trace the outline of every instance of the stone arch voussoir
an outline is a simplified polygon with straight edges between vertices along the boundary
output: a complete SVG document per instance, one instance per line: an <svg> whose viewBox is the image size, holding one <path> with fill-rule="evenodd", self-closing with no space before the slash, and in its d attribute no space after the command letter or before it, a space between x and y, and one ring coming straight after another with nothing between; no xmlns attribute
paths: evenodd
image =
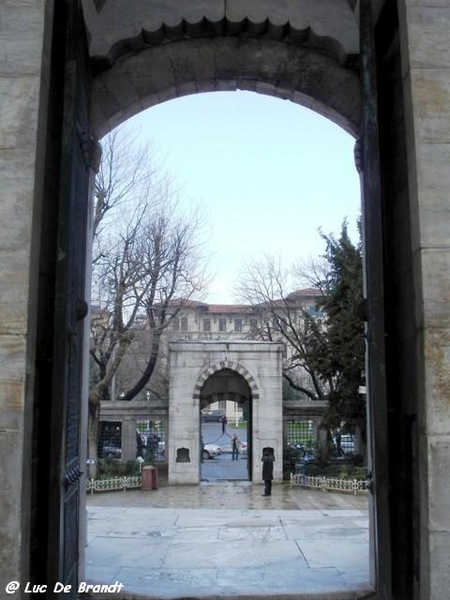
<svg viewBox="0 0 450 600"><path fill-rule="evenodd" d="M359 77L355 69L347 67L331 56L316 49L265 38L221 36L219 37L182 40L145 48L134 54L127 54L108 68L98 72L93 81L92 102L92 123L94 135L99 138L127 119L150 107L165 101L186 95L211 91L248 90L289 100L311 109L335 122L352 135L357 135L360 116L360 90Z"/></svg>
<svg viewBox="0 0 450 600"><path fill-rule="evenodd" d="M259 391L258 386L254 377L245 366L238 362L226 360L222 360L203 369L200 373L194 386L193 398L199 400L203 386L210 377L221 370L228 369L243 377L250 389L252 395L252 399L255 400L259 399Z"/></svg>

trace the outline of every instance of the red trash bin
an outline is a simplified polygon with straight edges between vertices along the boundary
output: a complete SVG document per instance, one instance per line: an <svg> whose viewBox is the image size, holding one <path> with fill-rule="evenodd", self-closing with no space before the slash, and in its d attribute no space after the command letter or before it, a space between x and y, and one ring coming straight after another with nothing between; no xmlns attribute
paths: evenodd
<svg viewBox="0 0 450 600"><path fill-rule="evenodd" d="M158 472L156 466L147 466L142 468L142 481L141 490L151 490L158 489Z"/></svg>

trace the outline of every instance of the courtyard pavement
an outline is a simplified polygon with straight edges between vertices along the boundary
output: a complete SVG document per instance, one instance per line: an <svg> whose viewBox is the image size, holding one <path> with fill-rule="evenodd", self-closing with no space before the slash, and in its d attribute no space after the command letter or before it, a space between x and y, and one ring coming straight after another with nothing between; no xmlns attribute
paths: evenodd
<svg viewBox="0 0 450 600"><path fill-rule="evenodd" d="M124 585L122 594L114 594L115 598L144 596L151 599L221 598L246 599L268 597L279 600L288 598L305 599L352 599L365 597L370 591L369 581L368 518L366 497L291 488L288 484L275 485L271 498L262 497L262 486L244 481L204 481L198 486L163 486L156 490L100 493L87 497L88 531L86 554L86 580L92 583L113 584L118 581Z"/></svg>

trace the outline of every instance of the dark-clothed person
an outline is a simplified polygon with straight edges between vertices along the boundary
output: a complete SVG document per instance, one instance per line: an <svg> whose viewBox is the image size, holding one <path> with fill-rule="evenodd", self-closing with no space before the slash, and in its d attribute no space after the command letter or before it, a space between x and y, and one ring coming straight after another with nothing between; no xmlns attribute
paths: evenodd
<svg viewBox="0 0 450 600"><path fill-rule="evenodd" d="M225 432L227 421L227 419L225 415L223 415L220 420L220 421L222 425L222 434L226 433Z"/></svg>
<svg viewBox="0 0 450 600"><path fill-rule="evenodd" d="M238 460L239 450L239 441L236 435L237 434L234 434L232 440L231 447L232 445L232 460Z"/></svg>
<svg viewBox="0 0 450 600"><path fill-rule="evenodd" d="M264 496L271 496L271 492L273 476L273 461L269 453L265 453L263 458L262 473L262 477L265 486L264 491Z"/></svg>

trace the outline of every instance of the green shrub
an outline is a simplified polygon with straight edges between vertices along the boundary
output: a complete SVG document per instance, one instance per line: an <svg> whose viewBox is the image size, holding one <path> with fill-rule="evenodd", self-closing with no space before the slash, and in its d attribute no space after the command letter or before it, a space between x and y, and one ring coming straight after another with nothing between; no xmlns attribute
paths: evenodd
<svg viewBox="0 0 450 600"><path fill-rule="evenodd" d="M305 474L309 476L333 478L347 480L363 480L367 479L367 469L364 467L357 466L350 464L337 464L324 466L314 463L305 464Z"/></svg>
<svg viewBox="0 0 450 600"><path fill-rule="evenodd" d="M136 476L140 474L140 470L138 462L135 460L129 460L125 462L108 457L99 461L97 479L107 479L115 477Z"/></svg>

